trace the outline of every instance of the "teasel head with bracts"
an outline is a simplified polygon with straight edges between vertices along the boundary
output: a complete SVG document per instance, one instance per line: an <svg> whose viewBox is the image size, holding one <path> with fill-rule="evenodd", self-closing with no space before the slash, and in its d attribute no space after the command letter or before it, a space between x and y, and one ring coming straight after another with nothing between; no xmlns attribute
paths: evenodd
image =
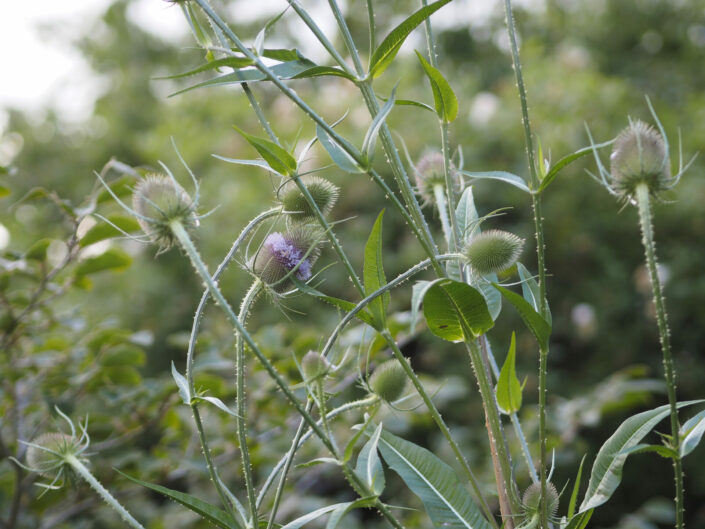
<svg viewBox="0 0 705 529"><path fill-rule="evenodd" d="M294 223L310 223L316 221L316 212L304 195L295 181L289 180L277 191L278 199L288 219ZM300 178L301 183L307 190L319 210L324 217L330 213L338 199L339 191L338 187L324 178L313 175L307 175Z"/></svg>
<svg viewBox="0 0 705 529"><path fill-rule="evenodd" d="M301 281L308 281L312 276L312 268L320 253L321 230L312 225L298 225L285 232L273 232L267 236L251 261L251 268L255 275L274 290L278 292L284 290L289 284L288 278L292 276Z"/></svg>

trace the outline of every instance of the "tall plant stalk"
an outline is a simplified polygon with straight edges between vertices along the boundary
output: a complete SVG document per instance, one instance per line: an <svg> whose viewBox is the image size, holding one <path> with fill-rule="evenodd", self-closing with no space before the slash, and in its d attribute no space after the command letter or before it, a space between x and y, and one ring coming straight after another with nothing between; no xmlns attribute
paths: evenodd
<svg viewBox="0 0 705 529"><path fill-rule="evenodd" d="M521 108L530 178L529 185L531 193L536 242L539 295L539 312L544 319L547 313L545 253L541 197L534 153L532 134L528 111L527 97L522 72L511 4L511 0L504 0L506 23ZM540 524L543 529L548 528L547 511L547 475L546 471L547 461L546 401L547 385L547 368L548 346L539 345L539 414L540 466L539 470L541 487L540 516Z"/></svg>
<svg viewBox="0 0 705 529"><path fill-rule="evenodd" d="M680 454L680 442L675 373L670 341L670 336L665 305L665 300L659 278L655 245L653 234L653 226L650 195L649 189L646 183L640 183L636 189L636 198L639 214L639 218L645 255L645 259L650 279L663 358L663 362L670 409L671 443L674 450L673 456L673 464L676 493L676 529L684 529L684 476Z"/></svg>

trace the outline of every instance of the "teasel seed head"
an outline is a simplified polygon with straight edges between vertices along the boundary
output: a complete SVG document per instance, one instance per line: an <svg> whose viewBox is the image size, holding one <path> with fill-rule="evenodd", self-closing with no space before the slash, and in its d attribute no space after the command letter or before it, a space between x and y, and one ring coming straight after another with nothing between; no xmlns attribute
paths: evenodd
<svg viewBox="0 0 705 529"><path fill-rule="evenodd" d="M439 152L432 152L423 156L419 161L415 169L417 188L418 195L423 198L425 203L432 203L434 199L434 187L439 186L445 187L446 181L445 177L444 158L443 154ZM451 173L453 184L457 183L457 170L451 161Z"/></svg>
<svg viewBox="0 0 705 529"><path fill-rule="evenodd" d="M475 273L483 276L488 274L500 272L509 268L516 262L520 255L524 244L524 239L506 231L498 230L488 230L472 237L466 242L463 253L467 262Z"/></svg>
<svg viewBox="0 0 705 529"><path fill-rule="evenodd" d="M284 209L288 214L289 219L295 222L302 223L309 223L316 219L315 211L308 202L294 181L291 180L282 186L279 192L279 200ZM338 198L339 191L338 187L326 179L312 175L307 175L301 178L301 182L305 185L318 208L324 216L330 213L334 206Z"/></svg>
<svg viewBox="0 0 705 529"><path fill-rule="evenodd" d="M198 218L195 212L195 204L186 191L170 177L162 174L150 174L138 182L133 192L133 209L139 215L137 219L145 234L163 251L173 246L176 242L171 227L171 222L179 221L188 232L198 227Z"/></svg>
<svg viewBox="0 0 705 529"><path fill-rule="evenodd" d="M538 514L540 508L541 488L541 483L534 483L525 490L522 500L522 504L527 514L532 515ZM549 519L555 517L559 506L559 495L555 486L550 482L546 482L546 489L547 498L546 507L547 515Z"/></svg>
<svg viewBox="0 0 705 529"><path fill-rule="evenodd" d="M275 291L280 291L286 288L288 281L282 281L295 268L293 276L302 281L306 281L312 277L312 268L320 253L320 230L310 225L296 226L284 233L276 232L270 233L265 239L254 258L252 262L252 270L264 283L273 287Z"/></svg>
<svg viewBox="0 0 705 529"><path fill-rule="evenodd" d="M404 369L400 362L396 359L390 359L378 365L372 374L369 379L369 386L372 392L386 402L394 402L402 396L407 385L408 378Z"/></svg>
<svg viewBox="0 0 705 529"><path fill-rule="evenodd" d="M670 162L664 138L658 130L642 121L638 120L631 122L616 138L610 160L610 171L613 187L615 192L625 198L633 196L639 184L646 184L651 194L655 195L661 191L667 189L672 180L670 170Z"/></svg>
<svg viewBox="0 0 705 529"><path fill-rule="evenodd" d="M49 432L41 435L32 440L27 449L26 456L27 466L35 472L47 478L68 477L73 473L71 465L67 461L67 457L72 456L78 458L87 447L74 437L63 433L55 432Z"/></svg>

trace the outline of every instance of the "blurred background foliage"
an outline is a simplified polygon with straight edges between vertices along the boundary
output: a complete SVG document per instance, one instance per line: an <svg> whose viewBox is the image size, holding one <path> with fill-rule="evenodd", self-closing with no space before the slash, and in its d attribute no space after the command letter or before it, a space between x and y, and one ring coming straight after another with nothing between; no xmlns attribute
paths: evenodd
<svg viewBox="0 0 705 529"><path fill-rule="evenodd" d="M169 369L172 360L182 370L191 320L201 288L183 257L173 250L155 258L154 249L122 239L76 248L72 233L84 234L94 220L82 220L80 208L96 190L95 174L112 158L135 167L155 169L161 159L188 183L169 141L172 137L201 182L203 211L219 206L200 226L197 236L204 259L214 268L247 221L273 204L275 183L260 169L225 164L210 154L253 159L256 154L231 127L265 136L239 87L207 88L170 98L166 96L195 82L155 80L194 68L204 58L190 40L175 43L143 30L126 16L130 0L120 0L73 40L97 74L109 80L89 121L70 124L48 111L41 121L12 109L1 140L16 146L0 182L9 195L1 199L0 220L11 237L0 258L1 321L3 337L0 436L0 513L17 512L17 527L120 527L119 522L82 487L50 492L38 500L32 477L16 471L6 457L23 452L17 441L52 426L54 404L76 419L89 415L96 473L148 527L206 527L182 508L136 488L114 472L113 466L146 480L213 498L187 408L178 405ZM659 347L634 208L621 206L585 173L595 165L587 157L564 170L545 196L548 289L554 324L549 365L551 447L556 449L556 484L560 490L573 477L584 453L590 465L598 447L628 414L664 403ZM614 138L630 116L651 121L643 96L649 95L670 137L674 164L680 130L686 157L705 145L705 3L700 0L547 0L516 7L533 127L546 153L557 159L587 144L586 123L597 142ZM459 15L436 25L440 63L460 101L460 116L450 131L467 170L505 170L526 176L523 134L500 2L495 2L480 21L461 15L468 3L447 6ZM702 397L705 377L705 276L703 270L705 227L705 160L699 157L676 190L656 206L656 234L666 287L681 400ZM430 386L439 388L438 403L484 482L492 483L481 406L465 354L422 330L408 332L409 283L391 295L405 352ZM264 348L294 383L301 381L292 358L318 347L339 317L327 307L306 298L295 298L285 311L261 299L248 322ZM610 502L595 513L591 527L648 528L671 524L672 476L667 460L638 454L626 466L623 484ZM267 377L253 365L248 378L253 460L258 479L288 447L294 422ZM359 270L364 242L385 199L367 178L330 168L321 173L343 188L334 215L341 242ZM198 385L229 403L233 395L233 337L217 310L208 310L199 347ZM355 88L343 79L290 82L330 122L351 111L339 130L359 145L370 120ZM480 215L510 205L503 215L487 222L527 238L523 262L535 271L531 214L525 194L499 183L481 182L474 189ZM507 307L490 335L498 358L503 359L512 329L518 332L519 378L528 377L522 416L530 440L536 439L537 349L515 313ZM281 520L352 495L337 470L322 465L293 472ZM419 31L376 85L379 95L387 95L398 81L398 97L432 102L431 92L411 48L426 48ZM305 143L315 132L303 115L270 85L252 85L278 136L288 145ZM416 161L425 151L440 149L436 117L418 108L400 107L388 119ZM390 278L422 259L422 251L394 211L385 215L385 268ZM205 416L223 477L238 490L240 479L233 423L210 409ZM705 527L705 454L701 448L686 461L686 519L690 527ZM411 412L390 411L384 421L453 462L421 407ZM357 295L329 250L321 258L325 292L354 301ZM320 55L289 12L273 31L273 45L299 48ZM376 10L380 36L418 5L412 1L381 2ZM242 266L233 265L220 284L236 306L251 280ZM347 19L364 53L368 26L363 1L349 1ZM355 361L330 384L341 400L360 395ZM344 341L356 351L374 339L369 329L351 328ZM108 250L120 257L108 271L80 267ZM376 515L362 511L346 518L346 528L381 524ZM253 39L265 19L237 25L239 33ZM402 483L390 483L397 504L417 505L415 498L401 499ZM408 527L427 527L423 514L410 512L406 519ZM330 163L323 151L315 151L308 164L316 168ZM111 200L98 202L100 214L119 213ZM241 0L230 5L231 21L249 4ZM528 485L523 463L516 462L520 486ZM312 442L298 459L301 463L318 451ZM66 267L53 277L46 275L68 255ZM339 423L341 434L359 418L352 416ZM371 361L378 362L388 354L376 348ZM440 227L430 208L426 211L440 237ZM376 163L383 174L391 177L380 155ZM24 494L15 497L18 478Z"/></svg>

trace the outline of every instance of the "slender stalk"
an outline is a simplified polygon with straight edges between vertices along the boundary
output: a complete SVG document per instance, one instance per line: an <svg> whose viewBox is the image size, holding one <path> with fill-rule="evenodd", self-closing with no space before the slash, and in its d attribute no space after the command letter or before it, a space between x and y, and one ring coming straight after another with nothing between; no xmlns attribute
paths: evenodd
<svg viewBox="0 0 705 529"><path fill-rule="evenodd" d="M541 203L541 196L538 192L539 182L534 155L531 126L529 118L526 91L523 78L516 36L511 4L511 0L505 0L506 22L521 108L530 177L530 183L536 240L539 295L539 312L544 318L547 312L546 295L546 275L544 251L543 221ZM539 354L539 419L541 496L540 511L540 528L548 528L546 497L546 488L547 476L546 472L547 460L547 453L546 440L547 436L546 421L547 363L548 347L540 347Z"/></svg>
<svg viewBox="0 0 705 529"><path fill-rule="evenodd" d="M361 62L358 51L351 34L336 0L328 0L329 4L343 36L343 39L352 58L355 69L359 77L364 77L364 69Z"/></svg>
<svg viewBox="0 0 705 529"><path fill-rule="evenodd" d="M204 281L214 299L220 306L231 323L242 336L246 344L250 347L257 359L300 415L306 421L323 444L335 457L339 459L336 449L321 427L317 422L299 401L287 384L269 360L259 348L235 313L210 275L184 226L177 220L170 223L171 230L191 262L200 278ZM365 493L365 497L374 495L359 477L352 471L347 463L341 463L343 470L349 478L353 487ZM375 502L375 506L395 529L404 529L401 524L378 498Z"/></svg>
<svg viewBox="0 0 705 529"><path fill-rule="evenodd" d="M679 422L678 417L675 373L670 341L670 331L668 326L664 295L658 273L649 190L645 183L640 183L636 189L636 195L646 263L649 272L654 304L656 309L657 323L663 356L663 363L667 387L670 410L671 442L675 452L673 463L676 492L676 529L684 529L684 476L680 454Z"/></svg>
<svg viewBox="0 0 705 529"><path fill-rule="evenodd" d="M496 452L498 465L495 465L495 472L500 479L497 484L501 499L502 492L506 493L508 503L503 509L504 524L511 523L512 516L518 512L520 505L515 493L515 489L512 477L511 460L504 439L499 412L492 384L485 367L480 346L476 340L470 340L465 342L470 358L472 367L479 387L488 426L488 432L490 436L490 441Z"/></svg>
<svg viewBox="0 0 705 529"><path fill-rule="evenodd" d="M238 442L240 449L248 502L254 525L258 518L254 483L247 439L247 412L245 404L245 359L242 333L238 333L236 339L236 423ZM253 283L243 299L238 318L245 326L251 306L262 291L263 285L261 280L256 279Z"/></svg>
<svg viewBox="0 0 705 529"><path fill-rule="evenodd" d="M66 463L70 464L73 469L94 489L105 502L116 511L127 524L136 529L145 529L110 493L93 475L83 463L79 459L72 455L66 456Z"/></svg>
<svg viewBox="0 0 705 529"><path fill-rule="evenodd" d="M369 36L369 40L368 51L370 58L376 47L375 20L373 0L366 0L367 10L368 16Z"/></svg>
<svg viewBox="0 0 705 529"><path fill-rule="evenodd" d="M421 397L435 423L450 446L456 458L460 464L470 483L477 499L485 515L495 528L498 528L496 520L483 495L479 484L468 464L459 447L453 439L451 433L427 391L425 389L410 365L405 358L391 334L386 330L381 333L382 337L404 369L408 377Z"/></svg>

